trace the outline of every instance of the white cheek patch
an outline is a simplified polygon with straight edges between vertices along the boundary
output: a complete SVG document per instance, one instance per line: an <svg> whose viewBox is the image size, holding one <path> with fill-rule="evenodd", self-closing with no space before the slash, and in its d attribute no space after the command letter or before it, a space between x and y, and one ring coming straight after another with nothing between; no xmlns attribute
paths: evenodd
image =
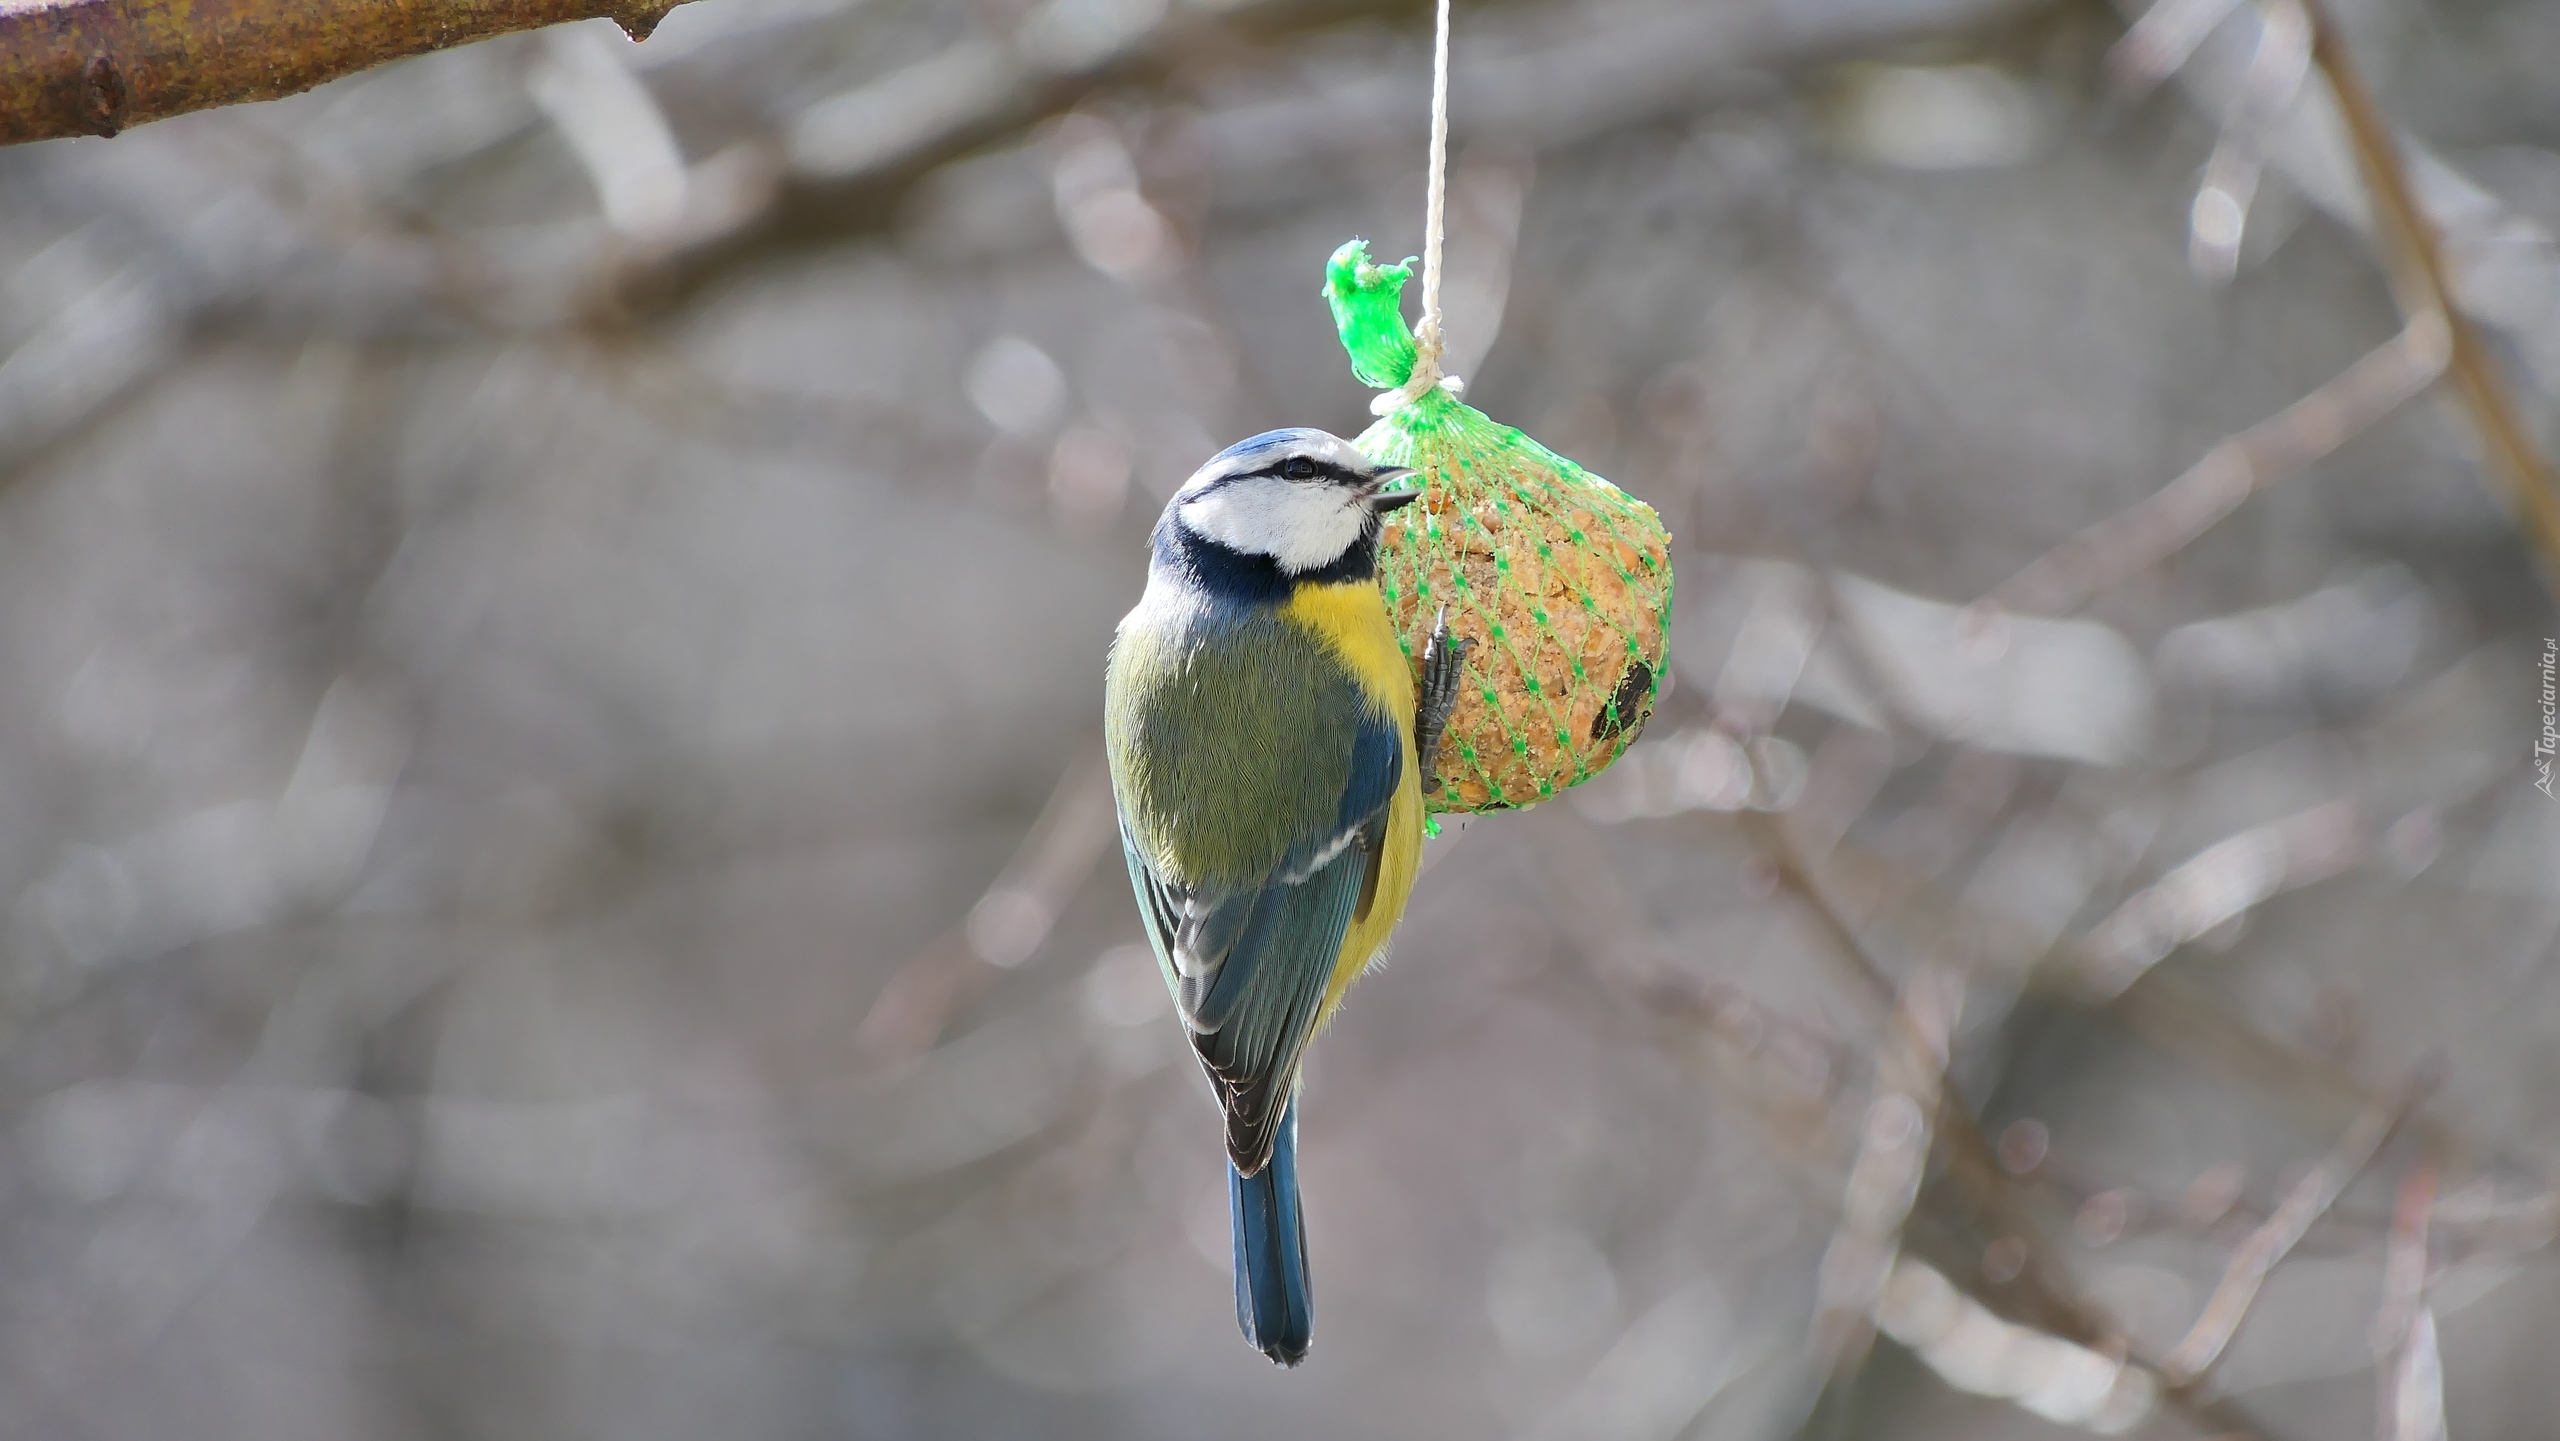
<svg viewBox="0 0 2560 1441"><path fill-rule="evenodd" d="M1271 556L1285 572L1297 573L1321 568L1342 557L1361 537L1366 511L1355 492L1339 484L1294 482L1273 478L1260 477L1223 484L1182 505L1181 518L1195 532L1239 552Z"/></svg>

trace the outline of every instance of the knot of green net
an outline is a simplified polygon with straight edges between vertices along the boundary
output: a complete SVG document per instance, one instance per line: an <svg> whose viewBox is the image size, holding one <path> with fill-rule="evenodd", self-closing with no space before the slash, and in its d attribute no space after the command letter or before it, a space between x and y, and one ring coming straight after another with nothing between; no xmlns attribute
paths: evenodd
<svg viewBox="0 0 2560 1441"><path fill-rule="evenodd" d="M1418 343L1401 310L1401 293L1413 273L1413 258L1395 265L1379 265L1368 257L1366 241L1354 239L1337 250L1328 263L1324 293L1333 314L1341 343L1350 357L1355 376L1365 384L1386 391L1410 390L1419 356ZM1473 422L1490 427L1491 422L1458 399L1456 380L1443 378L1440 383L1408 396L1381 396L1374 409L1383 409L1383 424L1414 437Z"/></svg>

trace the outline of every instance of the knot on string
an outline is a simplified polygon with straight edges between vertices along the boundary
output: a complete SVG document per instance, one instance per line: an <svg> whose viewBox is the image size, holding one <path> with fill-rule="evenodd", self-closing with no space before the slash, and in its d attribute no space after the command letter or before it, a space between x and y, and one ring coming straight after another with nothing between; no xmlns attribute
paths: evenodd
<svg viewBox="0 0 2560 1441"><path fill-rule="evenodd" d="M1371 401L1370 410L1373 415L1386 416L1412 403L1436 388L1455 399L1463 394L1464 383L1461 377L1440 373L1436 351L1418 348L1417 361L1412 375L1404 385L1378 394Z"/></svg>

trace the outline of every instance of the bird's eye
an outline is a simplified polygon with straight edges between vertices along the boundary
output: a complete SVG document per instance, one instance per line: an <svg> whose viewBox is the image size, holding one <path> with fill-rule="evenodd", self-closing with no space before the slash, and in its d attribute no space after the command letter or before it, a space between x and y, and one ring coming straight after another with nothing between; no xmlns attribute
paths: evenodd
<svg viewBox="0 0 2560 1441"><path fill-rule="evenodd" d="M1282 467L1281 474L1286 478L1297 480L1313 479L1317 474L1317 468L1311 460L1300 457L1287 460Z"/></svg>

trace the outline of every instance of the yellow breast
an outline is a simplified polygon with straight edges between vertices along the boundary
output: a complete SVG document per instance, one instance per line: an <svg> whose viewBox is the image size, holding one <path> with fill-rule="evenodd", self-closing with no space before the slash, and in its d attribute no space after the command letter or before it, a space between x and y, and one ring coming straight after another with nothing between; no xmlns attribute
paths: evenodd
<svg viewBox="0 0 2560 1441"><path fill-rule="evenodd" d="M1424 813L1412 727L1416 701L1412 675L1374 580L1298 586L1282 614L1325 639L1346 664L1365 693L1396 726L1403 741L1403 772L1391 802L1376 903L1349 926L1318 1016L1318 1028L1328 1021L1348 986L1382 953L1408 901L1419 866Z"/></svg>
<svg viewBox="0 0 2560 1441"><path fill-rule="evenodd" d="M1388 715L1408 727L1415 703L1411 672L1374 579L1336 583L1299 585L1283 608L1283 615L1326 640L1349 667L1364 691Z"/></svg>

